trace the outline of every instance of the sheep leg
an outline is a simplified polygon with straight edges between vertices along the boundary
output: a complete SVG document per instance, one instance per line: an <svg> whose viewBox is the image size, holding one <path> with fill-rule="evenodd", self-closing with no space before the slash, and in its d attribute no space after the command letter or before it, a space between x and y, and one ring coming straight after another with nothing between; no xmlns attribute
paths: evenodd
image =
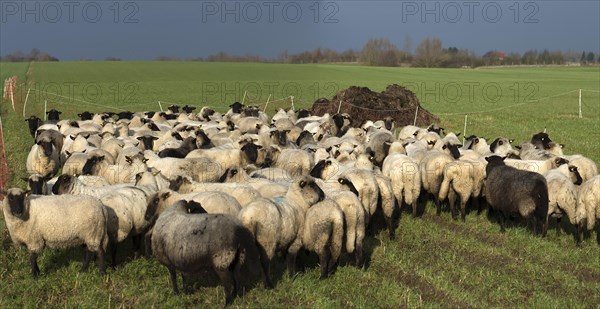
<svg viewBox="0 0 600 309"><path fill-rule="evenodd" d="M597 240L598 245L600 245L600 224L597 224L596 228L596 232Z"/></svg>
<svg viewBox="0 0 600 309"><path fill-rule="evenodd" d="M114 270L117 264L116 260L117 250L117 245L116 241L111 241L110 248L109 248L111 253L112 269Z"/></svg>
<svg viewBox="0 0 600 309"><path fill-rule="evenodd" d="M466 199L465 201L461 201L461 216L462 222L466 222Z"/></svg>
<svg viewBox="0 0 600 309"><path fill-rule="evenodd" d="M168 268L170 274L170 278L172 283L173 290L175 294L179 294L179 290L177 286L177 276L175 267L172 266Z"/></svg>
<svg viewBox="0 0 600 309"><path fill-rule="evenodd" d="M330 250L326 249L327 252L330 252L330 258L328 264L328 275L332 275L336 272L338 265L338 261L337 259L333 259L333 257L331 254Z"/></svg>
<svg viewBox="0 0 600 309"><path fill-rule="evenodd" d="M576 224L576 244L579 248L581 245L582 231L582 227L583 223L578 223L580 224Z"/></svg>
<svg viewBox="0 0 600 309"><path fill-rule="evenodd" d="M100 247L97 252L97 256L98 258L97 262L99 269L100 274L104 275L106 274L105 263L105 252L103 248L101 247ZM114 259L113 261L113 267L114 265Z"/></svg>
<svg viewBox="0 0 600 309"><path fill-rule="evenodd" d="M417 214L417 200L415 199L412 203L412 218L416 218Z"/></svg>
<svg viewBox="0 0 600 309"><path fill-rule="evenodd" d="M216 272L219 277L224 288L226 297L225 302L225 306L229 306L233 301L235 297L236 284L234 279L233 270L227 269L225 270L217 270Z"/></svg>
<svg viewBox="0 0 600 309"><path fill-rule="evenodd" d="M257 244L260 256L260 260L262 268L262 273L261 271L263 282L264 284L267 289L271 289L274 287L272 281L271 282L270 265L270 260L268 255L265 249L259 244Z"/></svg>
<svg viewBox="0 0 600 309"><path fill-rule="evenodd" d="M388 228L389 232L389 238L390 240L394 240L395 238L395 232L393 219L393 215L389 217L385 217L386 224Z"/></svg>
<svg viewBox="0 0 600 309"><path fill-rule="evenodd" d="M364 264L363 251L362 244L356 244L354 255L355 257L355 266L359 268L362 268Z"/></svg>
<svg viewBox="0 0 600 309"><path fill-rule="evenodd" d="M321 274L319 279L322 280L327 278L328 276L328 264L331 257L330 251L326 248L321 250L320 249L319 258L320 268Z"/></svg>
<svg viewBox="0 0 600 309"><path fill-rule="evenodd" d="M451 188L450 189L448 193L448 200L451 211L451 213L453 220L457 220L458 219L458 215L456 205L457 194L456 191Z"/></svg>
<svg viewBox="0 0 600 309"><path fill-rule="evenodd" d="M134 255L134 259L136 259L140 256L141 244L141 235L136 235L132 236Z"/></svg>
<svg viewBox="0 0 600 309"><path fill-rule="evenodd" d="M503 211L499 211L500 224L501 228L501 233L504 233L505 231L505 215Z"/></svg>
<svg viewBox="0 0 600 309"><path fill-rule="evenodd" d="M152 256L151 242L152 234L152 230L150 230L145 234L144 238L144 242L145 252L146 258L150 258L151 254Z"/></svg>
<svg viewBox="0 0 600 309"><path fill-rule="evenodd" d="M441 203L437 197L434 197L434 201L436 206L436 215L439 216L441 215Z"/></svg>
<svg viewBox="0 0 600 309"><path fill-rule="evenodd" d="M288 272L290 277L293 277L296 271L296 262L297 252L288 252L287 257L286 255L287 266Z"/></svg>
<svg viewBox="0 0 600 309"><path fill-rule="evenodd" d="M32 271L32 277L35 279L37 279L39 275L40 271L39 267L37 262L38 254L34 252L31 252L30 255L30 260Z"/></svg>
<svg viewBox="0 0 600 309"><path fill-rule="evenodd" d="M561 219L562 219L561 217L557 217L556 222L556 236L559 237L560 235L560 227Z"/></svg>
<svg viewBox="0 0 600 309"><path fill-rule="evenodd" d="M86 272L88 270L91 257L92 254L85 246L84 251L84 257L82 266L80 271L82 272Z"/></svg>

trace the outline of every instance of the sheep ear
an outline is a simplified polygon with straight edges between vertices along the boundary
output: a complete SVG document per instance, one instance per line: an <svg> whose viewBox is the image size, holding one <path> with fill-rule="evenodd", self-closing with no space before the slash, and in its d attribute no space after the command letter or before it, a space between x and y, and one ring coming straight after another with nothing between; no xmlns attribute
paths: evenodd
<svg viewBox="0 0 600 309"><path fill-rule="evenodd" d="M485 157L485 159L488 163L489 161L489 157Z"/></svg>
<svg viewBox="0 0 600 309"><path fill-rule="evenodd" d="M261 145L256 145L257 150L258 149L262 149L264 147Z"/></svg>
<svg viewBox="0 0 600 309"><path fill-rule="evenodd" d="M518 145L514 147L518 149L519 149L519 150L523 148L519 145Z"/></svg>
<svg viewBox="0 0 600 309"><path fill-rule="evenodd" d="M25 195L26 197L30 195L31 195L31 190L27 190L26 192L25 190Z"/></svg>
<svg viewBox="0 0 600 309"><path fill-rule="evenodd" d="M304 181L300 181L300 182L299 184L300 188L304 188L306 184L306 182Z"/></svg>
<svg viewBox="0 0 600 309"><path fill-rule="evenodd" d="M513 143L514 141L514 139L509 139L509 143Z"/></svg>
<svg viewBox="0 0 600 309"><path fill-rule="evenodd" d="M136 139L141 141L142 139L142 137L140 136L136 138Z"/></svg>
<svg viewBox="0 0 600 309"><path fill-rule="evenodd" d="M144 163L145 163L149 160L146 158L145 158L141 161Z"/></svg>
<svg viewBox="0 0 600 309"><path fill-rule="evenodd" d="M132 162L132 160L130 156L125 156L126 162L131 164Z"/></svg>
<svg viewBox="0 0 600 309"><path fill-rule="evenodd" d="M559 145L561 149L565 148L565 145L563 144L559 144Z"/></svg>
<svg viewBox="0 0 600 309"><path fill-rule="evenodd" d="M461 135L460 131L458 134L456 134L457 137Z"/></svg>
<svg viewBox="0 0 600 309"><path fill-rule="evenodd" d="M26 182L30 181L29 180L29 178L25 177L21 177L21 181L22 180Z"/></svg>

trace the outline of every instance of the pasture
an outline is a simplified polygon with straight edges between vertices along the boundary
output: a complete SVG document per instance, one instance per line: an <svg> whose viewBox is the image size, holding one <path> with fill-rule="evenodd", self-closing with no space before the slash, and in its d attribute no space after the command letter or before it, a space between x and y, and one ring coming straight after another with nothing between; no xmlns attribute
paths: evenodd
<svg viewBox="0 0 600 309"><path fill-rule="evenodd" d="M378 92L391 83L405 85L416 93L423 107L440 117L440 124L449 131L462 132L467 113L466 133L493 138L502 136L514 139L516 145L546 128L553 140L566 145L565 154L581 153L600 164L600 68L528 68L456 69L377 68L347 65L294 65L235 63L167 62L67 62L63 63L0 64L0 77L19 76L16 110L5 101L0 105L12 185L24 187L25 161L32 142L22 115L27 88L31 88L24 115L43 115L44 103L63 112L61 118L74 118L81 111L158 110L160 101L164 109L171 103L212 106L223 112L234 100L263 106L271 93L267 112L279 107L290 107L293 99L295 108L308 107L319 97L331 98L337 91L352 85L365 86ZM284 258L276 258L273 265L276 289L264 290L258 276L251 275L243 282L247 293L234 302L235 307L502 307L597 307L600 302L600 249L595 240L595 232L584 240L582 248L575 248L572 227L564 219L562 225L568 231L557 237L552 228L545 239L534 238L522 223L515 222L501 235L497 221L475 211L468 213L466 223L453 221L447 209L438 218L431 203L422 218L413 219L403 210L398 223L396 240L389 240L383 228L366 239L367 270L360 270L346 264L350 259L342 254L342 267L329 279L320 282L316 256L306 256L306 271L291 279L284 272ZM191 295L174 295L170 288L167 269L153 259L132 259L131 250L121 250L117 269L102 278L94 266L88 273L79 273L82 250L46 250L40 257L41 277L37 280L31 279L28 255L25 248L0 249L0 307L58 306L63 307L144 307L223 306L223 291L213 273L201 274ZM582 89L582 119L578 118L578 89ZM0 230L6 229L1 218ZM8 235L2 234L0 240L4 241Z"/></svg>

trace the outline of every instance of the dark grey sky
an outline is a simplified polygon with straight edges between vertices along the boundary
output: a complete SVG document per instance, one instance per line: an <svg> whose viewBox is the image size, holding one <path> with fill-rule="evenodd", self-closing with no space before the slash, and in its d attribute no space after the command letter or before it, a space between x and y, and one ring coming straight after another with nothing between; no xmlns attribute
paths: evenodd
<svg viewBox="0 0 600 309"><path fill-rule="evenodd" d="M472 49L480 55L489 50L515 51L522 53L528 49L574 51L600 51L600 1L343 1L121 1L116 3L112 1L18 1L0 0L0 55L20 50L27 51L35 47L48 52L62 60L101 59L110 56L126 59L153 59L164 54L183 58L202 57L222 51L232 54L253 54L265 57L274 57L284 50L294 53L320 47L327 47L342 51L349 48L360 49L366 40L375 37L388 38L400 48L404 46L406 37L410 36L413 49L426 36L442 38L444 47L453 46Z"/></svg>

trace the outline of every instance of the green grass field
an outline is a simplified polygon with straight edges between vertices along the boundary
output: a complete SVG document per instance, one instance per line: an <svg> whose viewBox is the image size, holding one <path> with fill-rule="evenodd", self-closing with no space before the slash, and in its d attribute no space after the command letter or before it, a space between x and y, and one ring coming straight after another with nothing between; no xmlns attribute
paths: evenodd
<svg viewBox="0 0 600 309"><path fill-rule="evenodd" d="M316 98L333 96L335 92L351 85L366 86L378 92L393 83L405 85L417 93L423 107L440 116L442 127L462 133L465 117L468 113L467 135L476 134L491 138L506 136L520 143L546 127L552 139L566 145L565 154L580 153L600 162L600 68L503 68L468 70L452 69L380 68L340 65L297 65L178 62L66 62L68 63L0 64L0 78L18 74L21 85L15 114L9 103L3 102L1 107L12 185L25 186L18 178L25 176L25 160L32 141L22 116L25 93L31 88L25 114L42 116L45 102L63 112L62 117L73 117L80 111L129 110L158 110L158 100L166 107L170 102L200 106L209 105L221 111L236 100L263 106L271 93L269 110L292 105L288 97L293 95L295 108L309 107ZM306 257L307 270L292 279L283 273L283 258L277 258L273 265L277 283L275 290L265 290L254 274L245 280L246 295L234 301L235 307L502 307L598 307L600 303L600 248L595 241L595 232L585 240L582 248L575 248L572 227L563 222L567 232L558 237L551 230L546 239L537 239L518 222L504 234L499 233L499 225L484 214L468 213L466 223L453 222L447 210L438 218L429 204L423 218L413 219L402 211L397 230L397 240L390 241L383 230L365 239L369 266L366 271L343 265L332 278L319 282L316 256ZM192 295L174 295L170 289L167 270L154 260L131 259L130 251L121 249L120 266L102 278L94 267L89 273L78 273L82 256L80 250L46 250L39 260L43 275L36 282L31 277L26 249L14 247L7 251L0 250L0 307L64 306L103 307L107 306L144 307L223 306L224 293L215 276L209 273L200 275ZM582 89L583 119L578 119L578 89Z"/></svg>

